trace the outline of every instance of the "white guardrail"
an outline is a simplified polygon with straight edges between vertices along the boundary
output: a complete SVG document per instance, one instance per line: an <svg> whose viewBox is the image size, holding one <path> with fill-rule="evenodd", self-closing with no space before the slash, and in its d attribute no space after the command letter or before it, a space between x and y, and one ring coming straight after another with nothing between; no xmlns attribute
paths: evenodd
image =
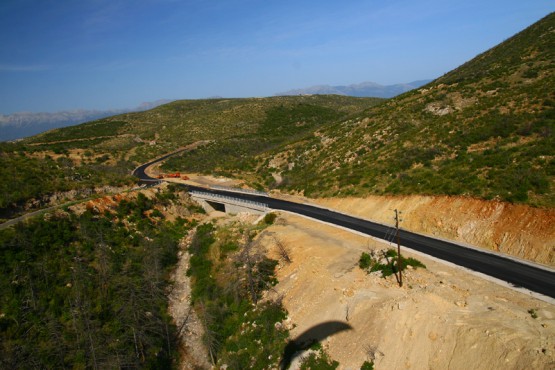
<svg viewBox="0 0 555 370"><path fill-rule="evenodd" d="M269 197L269 194L265 192L251 189L246 189L230 187L215 185L214 186L210 186L210 188L217 190L222 190L232 192L243 193L257 195L268 197Z"/></svg>
<svg viewBox="0 0 555 370"><path fill-rule="evenodd" d="M196 191L192 191L189 193L193 196L204 198L211 198L215 200L227 201L229 203L254 207L265 211L269 209L268 204L264 203L246 200L241 199L223 195Z"/></svg>

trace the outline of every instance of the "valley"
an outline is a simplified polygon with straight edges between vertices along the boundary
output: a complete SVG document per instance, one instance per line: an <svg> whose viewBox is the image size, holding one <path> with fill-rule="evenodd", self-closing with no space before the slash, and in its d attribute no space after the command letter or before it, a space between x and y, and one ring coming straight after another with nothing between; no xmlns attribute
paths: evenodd
<svg viewBox="0 0 555 370"><path fill-rule="evenodd" d="M348 323L353 329L325 338L321 343L324 350L334 360L338 361L340 369L359 368L364 361L372 361L377 368L465 368L469 365L477 369L534 367L547 369L553 364L552 355L555 313L553 305L456 268L426 257L405 252L407 256L414 256L426 264L426 269L409 269L404 272L404 285L401 289L393 276L385 279L376 273L368 274L358 267L358 260L362 252L378 251L390 248L390 244L293 215L280 213L276 221L259 235L256 243L272 258L279 261L276 274L279 282L274 289L265 294L264 300L272 301L281 299L288 315L283 324L293 337L317 324L333 320ZM188 345L183 350L190 353L181 369L192 369L198 363L198 348L191 347L191 343L200 343L203 331L193 324L185 331ZM243 214L231 216L216 212L209 218L223 229L238 223L244 227L257 223L257 218ZM188 301L190 294L183 290L182 295L174 298L176 308ZM284 260L277 243L286 246L291 263ZM292 368L299 366L297 358Z"/></svg>
<svg viewBox="0 0 555 370"><path fill-rule="evenodd" d="M440 257L446 247L441 238L472 247L474 263L504 269L509 262L486 262L495 254L541 267L543 284L553 287L555 262L555 19L554 13L436 80L391 99L322 95L284 96L261 98L178 100L147 111L122 114L51 131L16 142L0 143L0 221L9 223L0 228L0 368L228 368L357 369L465 368L488 369L554 368L555 308L551 291L542 296L402 246L403 262L398 262L391 232L394 210L401 211L401 233L408 245L413 232L436 238L418 242ZM324 223L279 208L262 214L207 212L182 186L227 186L268 192L267 202L293 201L288 210L319 217ZM374 229L386 230L386 241L330 225L329 210L348 227L374 221ZM463 253L450 251L451 260L467 258ZM156 180L139 185L148 175ZM511 270L504 276L517 276L519 271ZM397 283L402 270L403 284Z"/></svg>

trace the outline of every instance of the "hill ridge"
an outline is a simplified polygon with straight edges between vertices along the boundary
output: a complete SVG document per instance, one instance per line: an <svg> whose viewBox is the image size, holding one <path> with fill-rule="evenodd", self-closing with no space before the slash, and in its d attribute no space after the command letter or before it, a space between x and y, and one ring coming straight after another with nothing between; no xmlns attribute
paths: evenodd
<svg viewBox="0 0 555 370"><path fill-rule="evenodd" d="M555 203L553 185L555 176L553 131L555 114L555 56L555 14L552 13L537 23L424 87L411 91L370 108L357 118L344 121L316 131L313 136L261 158L260 175L264 176L267 185L314 196L343 196L371 194L432 194L463 195L553 207ZM274 181L278 175L282 182Z"/></svg>

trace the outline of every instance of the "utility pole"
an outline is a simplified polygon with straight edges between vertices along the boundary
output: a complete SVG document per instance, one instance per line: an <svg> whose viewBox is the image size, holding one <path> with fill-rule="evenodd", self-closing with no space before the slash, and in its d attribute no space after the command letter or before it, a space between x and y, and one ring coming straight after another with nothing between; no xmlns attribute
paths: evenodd
<svg viewBox="0 0 555 370"><path fill-rule="evenodd" d="M398 259L397 264L399 276L399 284L401 288L402 286L402 267L400 246L399 225L399 213L402 213L395 209L396 232L397 245L398 249Z"/></svg>

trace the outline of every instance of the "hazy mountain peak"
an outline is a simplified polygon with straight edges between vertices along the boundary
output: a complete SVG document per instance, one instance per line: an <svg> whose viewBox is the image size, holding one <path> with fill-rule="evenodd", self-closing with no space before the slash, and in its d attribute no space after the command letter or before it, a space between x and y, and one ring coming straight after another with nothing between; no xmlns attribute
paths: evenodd
<svg viewBox="0 0 555 370"><path fill-rule="evenodd" d="M402 84L384 85L369 81L344 86L318 85L306 88L295 89L276 94L277 96L292 95L330 94L353 96L358 97L371 97L390 98L419 87L420 87L432 81L430 80L420 80Z"/></svg>
<svg viewBox="0 0 555 370"><path fill-rule="evenodd" d="M18 112L8 115L4 115L0 114L0 141L4 141L13 140L34 135L51 129L65 127L110 116L120 114L131 112L145 111L167 103L172 101L163 99L152 102L144 102L135 108L104 110L91 110L79 109L55 112Z"/></svg>

